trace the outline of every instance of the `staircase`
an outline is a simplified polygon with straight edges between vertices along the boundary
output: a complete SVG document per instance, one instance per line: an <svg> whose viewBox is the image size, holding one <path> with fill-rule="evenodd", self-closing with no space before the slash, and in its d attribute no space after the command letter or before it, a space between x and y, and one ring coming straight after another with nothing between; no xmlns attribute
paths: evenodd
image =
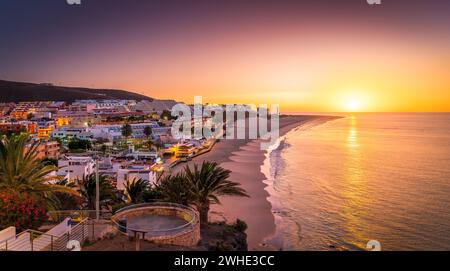
<svg viewBox="0 0 450 271"><path fill-rule="evenodd" d="M32 230L27 230L15 236L0 242L0 251L67 251L67 243L72 240L76 240L82 244L89 238L89 232L88 219L86 218L76 225L72 227L67 226L67 219L47 232L45 233Z"/></svg>

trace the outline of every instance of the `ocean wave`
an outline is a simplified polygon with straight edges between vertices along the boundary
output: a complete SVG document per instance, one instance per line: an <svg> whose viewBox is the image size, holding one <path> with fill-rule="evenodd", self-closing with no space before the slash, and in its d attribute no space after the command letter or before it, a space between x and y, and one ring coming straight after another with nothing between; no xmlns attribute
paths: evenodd
<svg viewBox="0 0 450 271"><path fill-rule="evenodd" d="M292 211L289 207L284 205L280 192L283 180L282 175L288 163L283 156L283 153L292 146L289 142L289 135L293 133L296 134L300 131L307 130L320 124L319 122L313 122L296 127L287 134L280 138L268 149L264 163L261 169L262 173L266 175L266 183L268 186L267 190L270 195L268 199L272 206L272 212L275 218L276 224L276 231L274 235L267 238L266 241L271 246L284 250L292 250L300 247L300 243L302 239L302 229L301 225L295 218L291 216Z"/></svg>

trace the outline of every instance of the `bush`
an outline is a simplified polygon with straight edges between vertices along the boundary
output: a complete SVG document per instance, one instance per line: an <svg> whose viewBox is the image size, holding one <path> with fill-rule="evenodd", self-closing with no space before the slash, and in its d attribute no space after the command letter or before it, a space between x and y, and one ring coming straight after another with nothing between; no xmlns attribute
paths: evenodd
<svg viewBox="0 0 450 271"><path fill-rule="evenodd" d="M41 161L42 163L46 165L55 166L57 167L58 165L58 160L56 159L45 157L47 158L43 158Z"/></svg>
<svg viewBox="0 0 450 271"><path fill-rule="evenodd" d="M169 120L173 120L177 119L177 117L173 117L171 113L171 111L167 110L163 110L162 114L160 116L161 119Z"/></svg>
<svg viewBox="0 0 450 271"><path fill-rule="evenodd" d="M23 193L4 191L0 193L0 230L12 226L16 227L18 232L29 229L38 229L48 218L44 202L37 201L35 197L28 193Z"/></svg>
<svg viewBox="0 0 450 271"><path fill-rule="evenodd" d="M93 246L92 245L96 242L93 242L89 240L85 240L83 243L83 247Z"/></svg>
<svg viewBox="0 0 450 271"><path fill-rule="evenodd" d="M73 151L76 150L88 150L92 148L91 142L88 140L73 139L73 140L69 142L68 146L69 150Z"/></svg>
<svg viewBox="0 0 450 271"><path fill-rule="evenodd" d="M216 242L216 244L208 248L209 251L223 251L221 252L230 251L235 251L235 248L233 246L222 241L218 241L220 242Z"/></svg>
<svg viewBox="0 0 450 271"><path fill-rule="evenodd" d="M240 232L245 232L248 227L245 221L238 219L237 219L235 223L233 225L234 229L235 229Z"/></svg>

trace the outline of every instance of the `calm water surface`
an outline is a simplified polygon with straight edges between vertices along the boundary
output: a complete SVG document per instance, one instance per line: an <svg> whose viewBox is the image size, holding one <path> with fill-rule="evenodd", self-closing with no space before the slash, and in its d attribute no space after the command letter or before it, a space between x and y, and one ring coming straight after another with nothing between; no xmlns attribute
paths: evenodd
<svg viewBox="0 0 450 271"><path fill-rule="evenodd" d="M278 232L275 237L267 241L272 245L288 250L364 249L369 240L379 240L383 250L450 250L450 114L357 114L352 116L295 130L286 135L279 148L270 153L268 162L271 199L276 216Z"/></svg>

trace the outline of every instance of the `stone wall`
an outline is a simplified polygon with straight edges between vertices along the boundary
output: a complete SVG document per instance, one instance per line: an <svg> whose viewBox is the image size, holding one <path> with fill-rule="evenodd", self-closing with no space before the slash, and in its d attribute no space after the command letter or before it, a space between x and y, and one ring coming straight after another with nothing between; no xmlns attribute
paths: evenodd
<svg viewBox="0 0 450 271"><path fill-rule="evenodd" d="M159 244L163 244L183 246L196 246L200 240L200 224L198 223L192 228L187 229L182 232L179 233L162 236L156 237L152 237L144 238L148 241L153 242Z"/></svg>
<svg viewBox="0 0 450 271"><path fill-rule="evenodd" d="M144 238L145 240L159 244L165 244L183 246L196 246L200 240L200 225L197 211L180 207L169 205L171 206L157 205L148 205L150 206L137 207L122 211L116 214L113 219L117 221L131 217L146 215L150 214L154 215L175 216L186 221L186 226L171 232L162 233L156 236L150 234L142 236L142 233L139 233L139 238Z"/></svg>

